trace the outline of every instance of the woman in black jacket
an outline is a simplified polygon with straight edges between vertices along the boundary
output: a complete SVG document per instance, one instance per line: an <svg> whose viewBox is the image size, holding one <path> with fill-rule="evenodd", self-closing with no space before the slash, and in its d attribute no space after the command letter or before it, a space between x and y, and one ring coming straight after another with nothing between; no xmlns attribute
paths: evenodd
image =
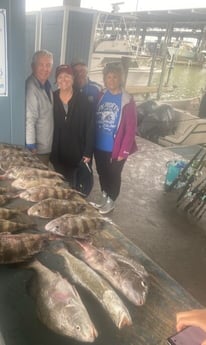
<svg viewBox="0 0 206 345"><path fill-rule="evenodd" d="M74 171L82 160L86 163L90 163L93 154L94 134L94 120L91 106L85 95L73 89L73 73L70 65L59 65L56 70L56 81L59 89L54 92L54 131L52 149L50 160L56 171L62 173L68 181L72 183Z"/></svg>

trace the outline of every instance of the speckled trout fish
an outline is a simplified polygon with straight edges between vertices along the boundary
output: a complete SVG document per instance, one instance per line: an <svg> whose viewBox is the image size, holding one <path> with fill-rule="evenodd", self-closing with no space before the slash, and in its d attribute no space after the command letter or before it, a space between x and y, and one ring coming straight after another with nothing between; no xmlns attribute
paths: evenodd
<svg viewBox="0 0 206 345"><path fill-rule="evenodd" d="M36 168L32 168L23 166L14 166L6 171L5 174L1 175L0 174L0 178L1 180L8 179L27 178L34 178L38 177L49 178L55 177L57 176L63 179L63 175L51 170L45 170Z"/></svg>
<svg viewBox="0 0 206 345"><path fill-rule="evenodd" d="M75 287L73 286L57 272L53 272L36 260L27 267L35 269L36 274L33 279L31 287L31 296L35 299L37 314L40 320L51 330L58 334L70 337L82 342L94 342L98 334L80 297Z"/></svg>
<svg viewBox="0 0 206 345"><path fill-rule="evenodd" d="M91 217L83 215L75 215L65 214L53 220L46 224L45 229L47 231L58 234L66 236L84 236L86 235L95 233L97 229L102 229L106 222L106 220L102 217Z"/></svg>
<svg viewBox="0 0 206 345"><path fill-rule="evenodd" d="M142 305L145 303L148 292L149 282L148 278L148 274L145 269L142 265L129 258L123 256L112 252L103 248L97 248L91 244L87 241L83 240L78 240L76 241L82 249L81 256L84 261L91 267L98 272L114 286L118 290L122 293L134 304L138 306Z"/></svg>
<svg viewBox="0 0 206 345"><path fill-rule="evenodd" d="M132 325L132 320L128 310L119 297L109 284L105 280L86 264L82 261L70 254L65 248L61 248L56 251L56 253L62 256L64 264L65 271L72 280L77 284L83 287L91 293L98 301L103 307L116 326L120 329L128 325Z"/></svg>
<svg viewBox="0 0 206 345"><path fill-rule="evenodd" d="M16 234L4 233L0 233L0 264L11 264L25 261L29 259L34 255L38 253L45 248L49 240L53 240L55 238L47 235L49 234L32 234L26 233Z"/></svg>
<svg viewBox="0 0 206 345"><path fill-rule="evenodd" d="M81 193L77 191L70 188L53 187L41 185L39 186L30 188L20 193L18 196L23 199L29 201L34 202L38 202L48 198L62 199L67 200L65 199L74 200L80 200L84 203L84 200Z"/></svg>
<svg viewBox="0 0 206 345"><path fill-rule="evenodd" d="M37 203L30 207L27 212L29 216L37 216L41 218L55 218L67 213L76 214L78 214L85 210L85 204L79 202L66 200L52 198L48 198Z"/></svg>

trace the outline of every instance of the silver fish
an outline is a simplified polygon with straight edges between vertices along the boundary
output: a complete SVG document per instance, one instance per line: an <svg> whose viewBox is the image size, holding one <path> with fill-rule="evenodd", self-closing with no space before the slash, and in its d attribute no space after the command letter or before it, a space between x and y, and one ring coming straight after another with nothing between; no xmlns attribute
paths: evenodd
<svg viewBox="0 0 206 345"><path fill-rule="evenodd" d="M0 235L0 264L11 264L25 261L29 259L34 255L38 253L44 249L48 243L48 241L55 239L54 237L44 233L36 234L23 233L19 234L14 234L2 232Z"/></svg>
<svg viewBox="0 0 206 345"><path fill-rule="evenodd" d="M27 212L29 216L37 216L43 218L55 218L67 213L75 214L79 214L80 212L84 211L85 207L86 206L82 203L74 201L63 200L61 199L48 198L48 199L43 200L30 207Z"/></svg>
<svg viewBox="0 0 206 345"><path fill-rule="evenodd" d="M55 332L55 333L73 338L79 341L86 342L94 342L98 334L80 297L75 287L72 285L58 273L53 272L36 260L28 266L35 270L36 274L32 283L31 293L36 303L37 314L42 323Z"/></svg>
<svg viewBox="0 0 206 345"><path fill-rule="evenodd" d="M34 178L18 178L12 182L11 186L17 189L26 189L37 186L42 185L54 186L63 183L62 179L61 179L57 177L50 179L52 178L36 178L32 177Z"/></svg>
<svg viewBox="0 0 206 345"><path fill-rule="evenodd" d="M0 232L13 232L24 229L34 228L37 226L34 224L24 223L14 222L9 220L1 219L0 220Z"/></svg>
<svg viewBox="0 0 206 345"><path fill-rule="evenodd" d="M1 175L0 174L0 179L8 179L27 178L38 177L51 178L57 176L61 178L63 178L63 175L51 170L46 170L35 168L26 167L22 166L14 166L6 171L5 174Z"/></svg>
<svg viewBox="0 0 206 345"><path fill-rule="evenodd" d="M82 236L90 234L95 233L97 229L102 229L106 222L106 220L102 217L101 216L97 217L90 217L83 215L75 215L65 214L53 220L46 224L45 229L47 231L49 231L53 233L60 234L66 236Z"/></svg>
<svg viewBox="0 0 206 345"><path fill-rule="evenodd" d="M25 200L34 202L38 202L48 198L62 199L67 200L65 199L73 200L77 200L84 202L84 200L79 192L70 188L54 187L50 186L40 185L41 186L34 187L27 189L19 194L19 197Z"/></svg>
<svg viewBox="0 0 206 345"><path fill-rule="evenodd" d="M65 271L74 282L88 290L99 302L103 307L118 328L120 329L127 325L132 325L132 320L128 310L119 297L109 284L99 275L86 264L82 261L70 254L66 249L62 248L57 251L57 254L61 255L64 261L64 265Z"/></svg>
<svg viewBox="0 0 206 345"><path fill-rule="evenodd" d="M146 298L148 294L149 282L148 278L149 276L145 269L142 265L138 264L134 265L134 261L120 255L113 255L112 252L103 248L97 248L88 242L81 240L77 240L82 249L81 255L84 261L91 267L101 274L105 278L118 290L122 293L134 304L138 306L142 305L146 302Z"/></svg>

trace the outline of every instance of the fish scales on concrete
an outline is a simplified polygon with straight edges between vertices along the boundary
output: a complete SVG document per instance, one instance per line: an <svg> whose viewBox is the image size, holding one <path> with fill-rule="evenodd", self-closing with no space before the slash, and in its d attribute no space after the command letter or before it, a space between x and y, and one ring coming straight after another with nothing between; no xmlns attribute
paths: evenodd
<svg viewBox="0 0 206 345"><path fill-rule="evenodd" d="M62 199L67 200L65 199L74 200L74 198L77 202L77 199L83 201L81 202L85 202L81 194L77 191L71 188L55 187L40 185L40 186L29 188L19 194L19 197L25 200L33 202L38 202L48 198Z"/></svg>
<svg viewBox="0 0 206 345"><path fill-rule="evenodd" d="M48 198L41 201L35 204L28 209L28 215L31 216L36 216L42 218L55 218L67 213L75 214L79 214L85 210L85 204L80 202L52 198Z"/></svg>
<svg viewBox="0 0 206 345"><path fill-rule="evenodd" d="M96 231L102 229L107 221L102 217L101 216L97 217L91 217L84 215L77 215L79 216L74 215L66 214L56 218L45 225L45 230L53 233L60 234L64 236L83 236L96 233Z"/></svg>
<svg viewBox="0 0 206 345"><path fill-rule="evenodd" d="M44 185L49 186L53 186L61 184L63 184L64 181L60 178L59 177L49 178L37 177L29 178L23 177L25 178L18 178L13 181L11 185L15 188L18 189L26 189L37 186Z"/></svg>
<svg viewBox="0 0 206 345"><path fill-rule="evenodd" d="M4 208L0 207L0 219L10 219L15 217L21 214L21 211L19 209L11 208Z"/></svg>
<svg viewBox="0 0 206 345"><path fill-rule="evenodd" d="M29 259L34 255L38 253L44 249L51 238L46 234L36 234L26 233L16 234L4 233L0 233L0 264L11 264L25 261Z"/></svg>
<svg viewBox="0 0 206 345"><path fill-rule="evenodd" d="M10 221L11 220L1 219L0 220L0 233L3 232L15 232L20 230L27 229L36 228L36 224L23 223Z"/></svg>
<svg viewBox="0 0 206 345"><path fill-rule="evenodd" d="M79 244L82 249L81 254L81 258L91 267L99 273L105 278L118 290L129 300L134 304L138 306L142 305L146 302L146 298L148 294L149 284L149 276L145 269L142 265L138 264L135 265L133 261L125 257L112 255L111 251L107 250L103 248L97 248L87 241L81 240L75 241Z"/></svg>
<svg viewBox="0 0 206 345"><path fill-rule="evenodd" d="M57 249L57 253L63 258L65 271L69 278L73 280L75 284L77 284L81 286L90 292L98 301L102 306L114 323L119 329L123 328L124 326L128 326L132 324L132 320L129 312L127 308L108 282L82 261L71 254L65 248Z"/></svg>
<svg viewBox="0 0 206 345"><path fill-rule="evenodd" d="M34 269L36 274L34 276L31 283L31 293L36 303L37 314L42 323L54 332L63 336L70 337L82 342L94 342L98 334L96 329L75 287L72 285L57 272L52 271L38 261L36 260L27 267Z"/></svg>
<svg viewBox="0 0 206 345"><path fill-rule="evenodd" d="M63 179L63 175L51 170L47 170L35 168L26 167L22 166L14 166L6 171L5 174L1 175L0 174L0 179L5 180L3 179L8 179L27 178L39 177L52 178L57 176Z"/></svg>

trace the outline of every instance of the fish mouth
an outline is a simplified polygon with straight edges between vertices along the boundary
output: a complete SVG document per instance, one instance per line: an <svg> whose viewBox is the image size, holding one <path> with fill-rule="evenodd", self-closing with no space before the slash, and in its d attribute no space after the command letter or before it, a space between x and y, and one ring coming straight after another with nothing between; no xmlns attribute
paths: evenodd
<svg viewBox="0 0 206 345"><path fill-rule="evenodd" d="M118 325L118 328L121 329L126 326L130 326L132 325L132 321L129 317L128 319L128 316L121 316L120 321Z"/></svg>

